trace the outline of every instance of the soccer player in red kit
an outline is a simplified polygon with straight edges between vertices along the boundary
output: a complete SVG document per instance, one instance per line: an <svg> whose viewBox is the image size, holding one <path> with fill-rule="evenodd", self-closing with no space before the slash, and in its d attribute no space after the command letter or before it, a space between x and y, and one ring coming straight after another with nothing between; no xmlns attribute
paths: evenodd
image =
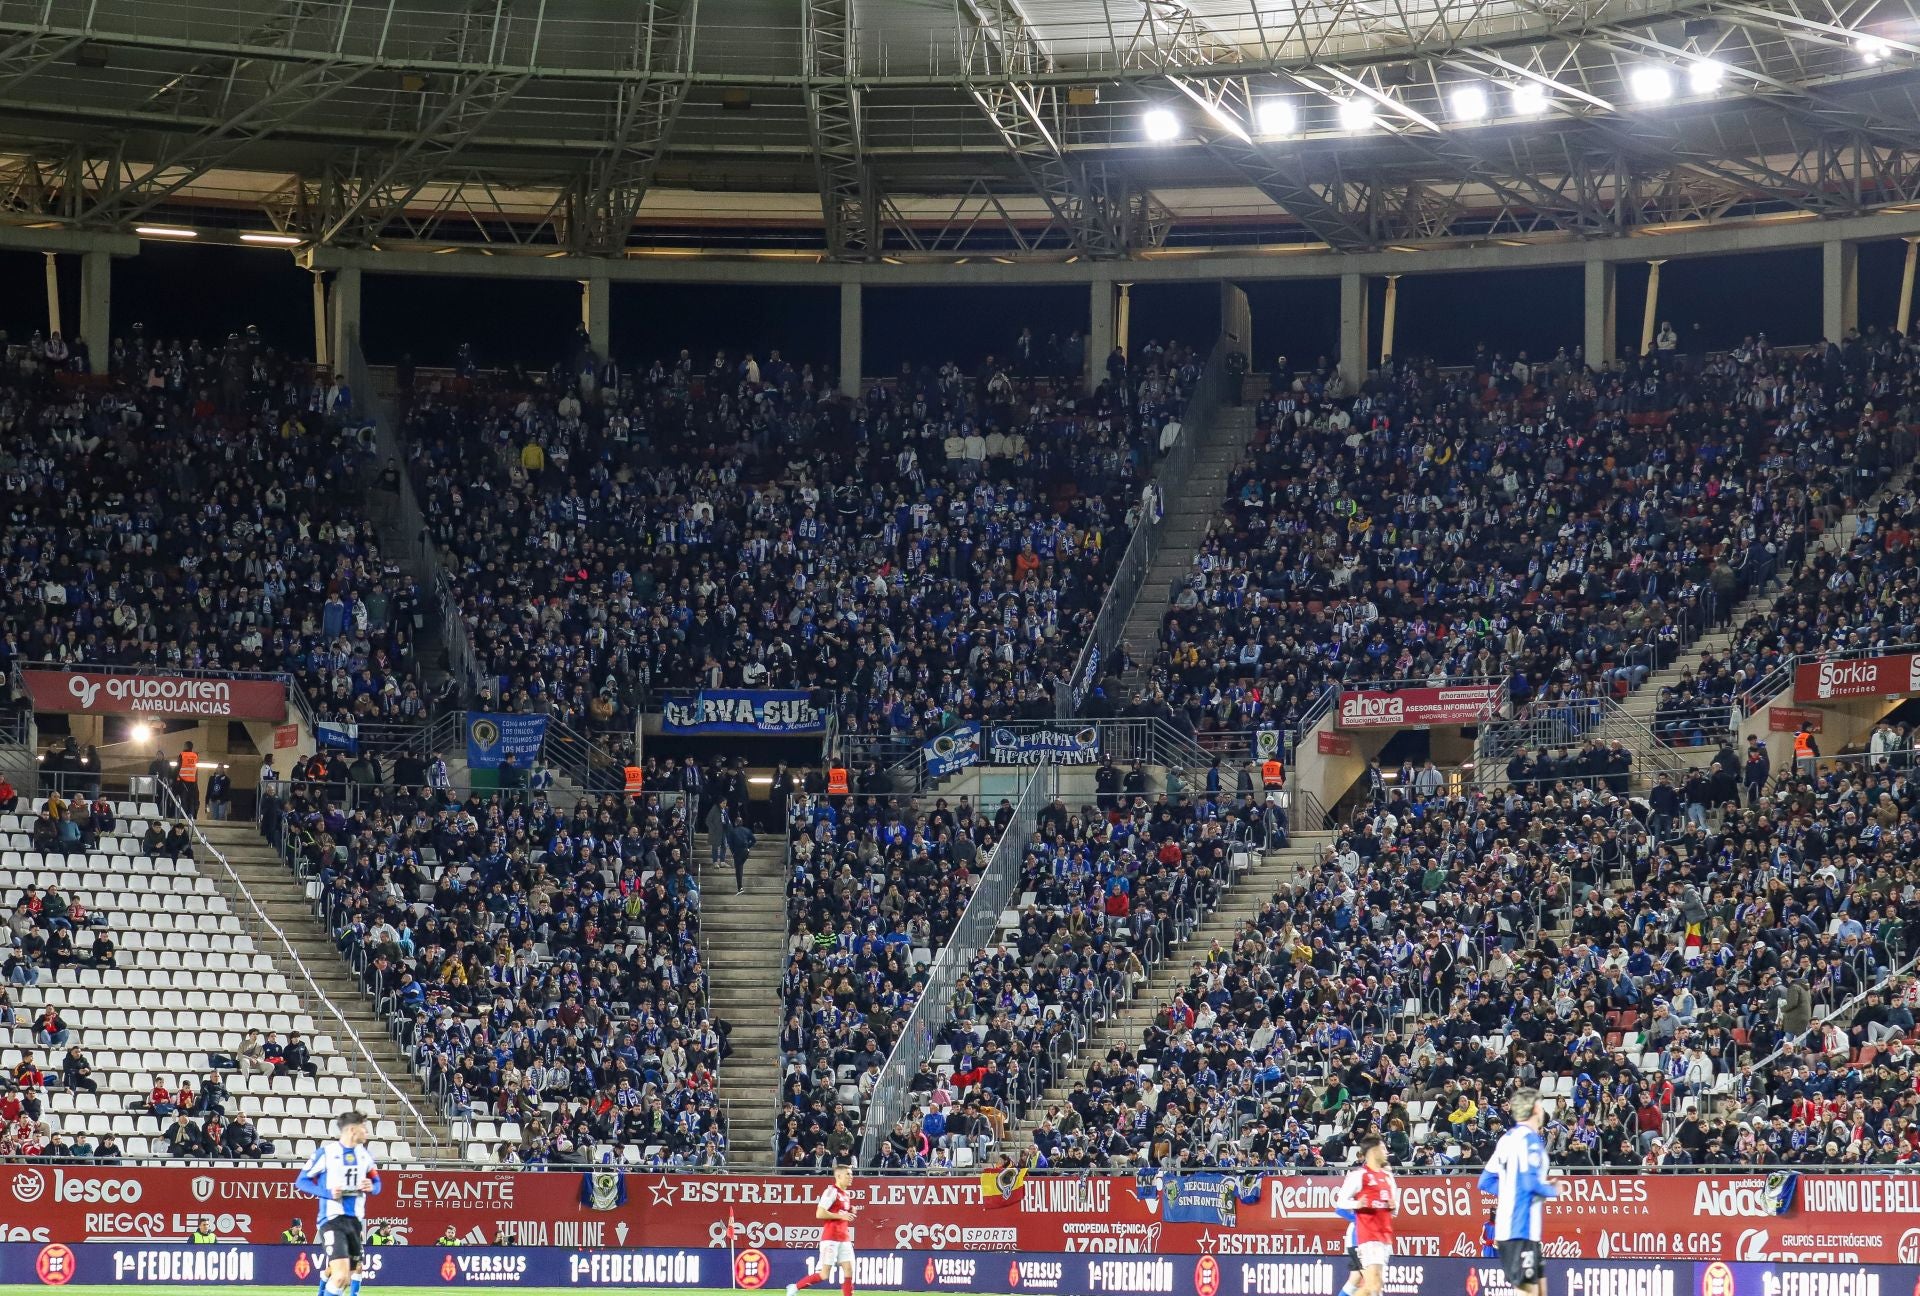
<svg viewBox="0 0 1920 1296"><path fill-rule="evenodd" d="M786 1296L795 1296L798 1291L827 1280L835 1269L839 1271L842 1296L854 1296L854 1270L853 1225L857 1212L852 1195L852 1168L842 1163L834 1168L834 1183L824 1191L816 1203L816 1218L822 1222L820 1247L815 1269L800 1281L787 1285Z"/></svg>
<svg viewBox="0 0 1920 1296"><path fill-rule="evenodd" d="M1397 1182L1388 1167L1387 1152L1382 1138L1370 1134L1357 1144L1362 1163L1347 1174L1335 1204L1354 1212L1355 1245L1362 1271L1357 1296L1380 1296L1384 1281L1384 1271L1392 1254L1394 1235L1393 1216L1398 1204Z"/></svg>

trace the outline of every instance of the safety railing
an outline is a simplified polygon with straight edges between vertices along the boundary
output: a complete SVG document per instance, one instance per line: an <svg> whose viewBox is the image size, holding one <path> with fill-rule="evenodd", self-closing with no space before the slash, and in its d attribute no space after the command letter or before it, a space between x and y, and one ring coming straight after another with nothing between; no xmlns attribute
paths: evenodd
<svg viewBox="0 0 1920 1296"><path fill-rule="evenodd" d="M166 780L157 780L154 792L157 801L172 817L185 823L195 842L195 866L202 867L212 861L225 876L211 878L257 946L275 945L275 962L295 972L303 983L312 1003L330 1017L367 1066L369 1077L383 1084L409 1116L428 1148L445 1144L440 1132L393 1082L386 1069L373 1057L360 1036L321 987L285 932L274 923L218 847L207 838Z"/></svg>
<svg viewBox="0 0 1920 1296"><path fill-rule="evenodd" d="M1776 700L1782 692L1793 686L1799 666L1806 664L1851 662L1885 657L1920 653L1920 643L1906 642L1851 651L1806 653L1787 656L1747 689L1736 696L1735 701L1743 716L1751 716L1763 706Z"/></svg>
<svg viewBox="0 0 1920 1296"><path fill-rule="evenodd" d="M1710 745L1729 740L1737 734L1741 717L1738 708L1729 700L1714 699L1659 709L1649 715L1648 724L1656 739L1667 747L1692 747Z"/></svg>
<svg viewBox="0 0 1920 1296"><path fill-rule="evenodd" d="M1209 436L1218 411L1226 372L1226 356L1234 349L1224 339L1215 345L1181 416L1181 435L1153 472L1150 484L1143 488L1143 512L1109 582L1093 626L1069 676L1055 690L1056 716L1065 719L1076 715L1096 680L1102 663L1111 659L1161 546L1165 524L1164 502L1182 497L1191 478L1199 444Z"/></svg>
<svg viewBox="0 0 1920 1296"><path fill-rule="evenodd" d="M905 1113L911 1083L932 1053L939 1031L950 1019L953 994L975 955L993 935L999 915L1018 888L1026 844L1045 805L1053 798L1058 769L1049 762L1036 766L1015 802L1011 819L1004 825L975 889L945 945L935 955L921 995L908 1015L885 1064L866 1112L861 1148L862 1165L873 1165L884 1137Z"/></svg>
<svg viewBox="0 0 1920 1296"><path fill-rule="evenodd" d="M1125 766L1135 762L1179 771L1192 791L1214 760L1244 761L1251 757L1253 731L1206 731L1190 736L1157 716L1007 721L983 725L983 742L995 730L1017 735L1047 732L1094 730L1097 755ZM925 771L924 740L911 734L850 733L840 737L840 753L855 770L875 764L898 790L924 791L931 782ZM990 764L985 750L978 764Z"/></svg>
<svg viewBox="0 0 1920 1296"><path fill-rule="evenodd" d="M399 556L406 561L435 600L449 673L465 692L470 692L479 680L478 668L446 567L433 541L409 468L409 460L393 406L379 398L356 330L349 333L348 376L358 402L374 426L378 454L398 465L400 481L397 496L393 501L393 538Z"/></svg>

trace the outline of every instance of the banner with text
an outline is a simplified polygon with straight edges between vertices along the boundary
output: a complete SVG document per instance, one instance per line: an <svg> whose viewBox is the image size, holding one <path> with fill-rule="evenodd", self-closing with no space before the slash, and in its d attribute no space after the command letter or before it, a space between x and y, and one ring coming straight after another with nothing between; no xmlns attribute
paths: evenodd
<svg viewBox="0 0 1920 1296"><path fill-rule="evenodd" d="M541 749L548 722L547 716L503 713L468 712L467 717L467 759L470 769L501 769L507 756L512 756L516 767L523 771L531 769Z"/></svg>
<svg viewBox="0 0 1920 1296"><path fill-rule="evenodd" d="M1546 1214L1548 1255L1608 1259L1664 1259L1705 1255L1852 1264L1885 1264L1920 1259L1920 1175L1800 1175L1796 1185L1759 1173L1682 1176L1566 1175ZM863 1177L856 1180L863 1243L879 1250L996 1251L1342 1256L1345 1226L1333 1210L1340 1176L1269 1176L1260 1181L1256 1203L1238 1202L1231 1223L1168 1219L1157 1203L1139 1199L1132 1177L1031 1175L1007 1208L984 1199L977 1178ZM695 1249L725 1246L730 1216L743 1246L805 1249L819 1242L815 1204L825 1178L628 1174L625 1200L600 1211L583 1204L581 1174L396 1170L373 1205L375 1222L407 1243L421 1246L451 1229L469 1245L492 1243L504 1227L518 1245L598 1249L631 1246ZM290 1216L309 1217L312 1205L284 1169L0 1165L0 1242L177 1241L206 1217L224 1239L262 1243L276 1241ZM1485 1205L1471 1175L1401 1177L1398 1254L1428 1258L1477 1256Z"/></svg>
<svg viewBox="0 0 1920 1296"><path fill-rule="evenodd" d="M813 703L811 693L801 691L706 690L694 695L665 700L662 710L662 732L686 735L767 734L805 734L825 730L826 713Z"/></svg>
<svg viewBox="0 0 1920 1296"><path fill-rule="evenodd" d="M1920 654L1893 654L1885 656L1804 662L1796 667L1794 699L1799 702L1836 700L1855 697L1894 696L1920 692Z"/></svg>
<svg viewBox="0 0 1920 1296"><path fill-rule="evenodd" d="M923 758L928 777L939 778L977 764L980 758L981 727L978 722L965 722L923 744Z"/></svg>
<svg viewBox="0 0 1920 1296"><path fill-rule="evenodd" d="M1099 730L1090 726L1075 730L1049 728L1018 730L1002 727L991 729L984 763L991 765L1036 765L1046 761L1064 765L1096 764L1099 758Z"/></svg>
<svg viewBox="0 0 1920 1296"><path fill-rule="evenodd" d="M91 714L131 714L165 718L254 720L280 722L286 720L288 692L285 683L267 680L107 673L73 670L23 669L20 674L26 692L35 710Z"/></svg>
<svg viewBox="0 0 1920 1296"><path fill-rule="evenodd" d="M1497 685L1405 688L1394 691L1364 690L1343 692L1340 698L1337 724L1342 728L1367 728L1475 724L1490 717L1500 692Z"/></svg>
<svg viewBox="0 0 1920 1296"><path fill-rule="evenodd" d="M934 1256L891 1249L857 1250L852 1281L859 1290L1129 1296L1337 1296L1347 1276L1345 1257L1145 1254L1131 1257L1031 1252ZM370 1248L364 1271L370 1289L477 1287L779 1290L808 1271L812 1258L804 1253L756 1248L577 1250L418 1245ZM62 1286L314 1287L323 1256L317 1248L296 1246L48 1244L0 1245L0 1282L12 1293ZM1571 1296L1911 1296L1920 1267L1912 1264L1846 1266L1709 1258L1654 1262L1548 1258L1546 1289ZM1488 1257L1432 1258L1395 1255L1384 1271L1383 1296L1512 1296L1500 1261Z"/></svg>

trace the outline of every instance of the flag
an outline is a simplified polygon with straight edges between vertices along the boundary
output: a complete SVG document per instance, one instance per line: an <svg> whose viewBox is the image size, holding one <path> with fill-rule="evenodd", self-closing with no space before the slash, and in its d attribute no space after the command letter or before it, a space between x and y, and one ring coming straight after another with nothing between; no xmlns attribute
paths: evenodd
<svg viewBox="0 0 1920 1296"><path fill-rule="evenodd" d="M1703 924L1698 922L1687 923L1685 935L1685 955L1688 963L1697 963L1701 961L1703 954Z"/></svg>
<svg viewBox="0 0 1920 1296"><path fill-rule="evenodd" d="M1239 1176L1235 1190L1239 1205L1257 1205L1262 1199L1264 1179L1259 1173L1251 1172Z"/></svg>
<svg viewBox="0 0 1920 1296"><path fill-rule="evenodd" d="M730 1205L727 1219L726 1238L730 1249L735 1244L737 1233L737 1224L734 1210Z"/></svg>
<svg viewBox="0 0 1920 1296"><path fill-rule="evenodd" d="M1158 1210L1161 1186L1159 1171L1150 1171L1136 1175L1134 1189L1136 1197L1151 1210Z"/></svg>
<svg viewBox="0 0 1920 1296"><path fill-rule="evenodd" d="M1019 1190L1027 1174L1027 1168L1004 1165L1000 1169L983 1172L980 1178L982 1195L988 1208L1005 1208L1017 1204Z"/></svg>
<svg viewBox="0 0 1920 1296"><path fill-rule="evenodd" d="M580 1204L585 1209L597 1211L610 1211L624 1205L627 1200L624 1172L616 1170L596 1170L584 1174L580 1195Z"/></svg>
<svg viewBox="0 0 1920 1296"><path fill-rule="evenodd" d="M322 748L334 748L350 753L358 753L358 724L327 721L316 721L314 727L316 742Z"/></svg>

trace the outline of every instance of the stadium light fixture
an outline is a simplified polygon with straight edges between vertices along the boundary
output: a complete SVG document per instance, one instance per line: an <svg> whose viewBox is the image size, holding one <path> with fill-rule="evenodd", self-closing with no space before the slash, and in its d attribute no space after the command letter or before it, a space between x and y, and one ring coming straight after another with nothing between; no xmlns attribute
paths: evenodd
<svg viewBox="0 0 1920 1296"><path fill-rule="evenodd" d="M1297 128L1298 114L1294 103L1288 98L1275 96L1261 99L1257 103L1255 111L1256 124L1260 134L1268 136L1285 136L1293 134Z"/></svg>
<svg viewBox="0 0 1920 1296"><path fill-rule="evenodd" d="M1512 112L1518 117L1532 117L1541 115L1548 108L1548 95L1545 86L1533 81L1522 81L1512 86L1509 93L1509 101Z"/></svg>
<svg viewBox="0 0 1920 1296"><path fill-rule="evenodd" d="M198 231L191 229L178 227L150 226L142 225L135 228L136 235L153 238L194 239L198 237Z"/></svg>
<svg viewBox="0 0 1920 1296"><path fill-rule="evenodd" d="M1716 59L1702 58L1693 61L1688 67L1688 81L1691 92L1696 95L1709 95L1717 92L1726 78L1727 66Z"/></svg>
<svg viewBox="0 0 1920 1296"><path fill-rule="evenodd" d="M1339 101L1338 118L1341 128L1350 133L1360 133L1368 130L1373 126L1376 116L1374 103L1369 99L1359 94Z"/></svg>
<svg viewBox="0 0 1920 1296"><path fill-rule="evenodd" d="M247 244L261 246L284 247L299 246L304 240L296 236L273 233L265 233L243 232L240 236L240 242Z"/></svg>
<svg viewBox="0 0 1920 1296"><path fill-rule="evenodd" d="M1147 110L1143 117L1143 130L1149 140L1160 143L1170 142L1179 138L1181 132L1179 117L1172 111L1163 107Z"/></svg>
<svg viewBox="0 0 1920 1296"><path fill-rule="evenodd" d="M132 740L136 743L145 743L152 735L152 728L146 721L136 721L131 727L130 732Z"/></svg>
<svg viewBox="0 0 1920 1296"><path fill-rule="evenodd" d="M1667 67L1656 65L1646 65L1633 69L1628 78L1629 90L1636 101L1645 104L1661 103L1671 99L1674 92L1673 78Z"/></svg>
<svg viewBox="0 0 1920 1296"><path fill-rule="evenodd" d="M1485 119L1489 112L1489 100L1485 88L1478 83L1470 82L1458 86L1451 92L1449 103L1451 114L1457 121L1476 122Z"/></svg>
<svg viewBox="0 0 1920 1296"><path fill-rule="evenodd" d="M1859 33L1856 38L1856 47L1863 61L1871 65L1885 61L1890 51L1890 46L1885 39L1871 33Z"/></svg>

